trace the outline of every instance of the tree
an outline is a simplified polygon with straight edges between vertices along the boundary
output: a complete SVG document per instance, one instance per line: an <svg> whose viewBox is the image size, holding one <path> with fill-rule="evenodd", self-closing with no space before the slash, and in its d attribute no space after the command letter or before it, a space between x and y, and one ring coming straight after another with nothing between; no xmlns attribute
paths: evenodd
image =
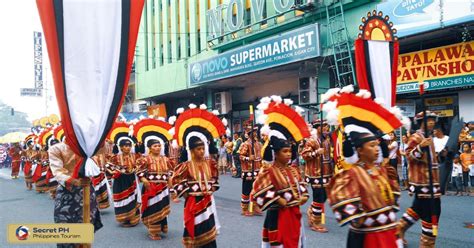
<svg viewBox="0 0 474 248"><path fill-rule="evenodd" d="M8 133L13 132L20 131L25 132L29 132L31 124L27 119L27 114L22 112L14 111L12 116L12 107L0 101L0 137Z"/></svg>

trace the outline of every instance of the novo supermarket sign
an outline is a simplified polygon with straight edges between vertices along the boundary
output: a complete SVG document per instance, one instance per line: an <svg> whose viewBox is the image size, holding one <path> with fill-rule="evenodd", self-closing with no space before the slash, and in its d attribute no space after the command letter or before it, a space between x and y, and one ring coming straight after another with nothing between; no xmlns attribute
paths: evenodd
<svg viewBox="0 0 474 248"><path fill-rule="evenodd" d="M299 61L320 56L319 24L312 24L271 37L218 55L208 59L189 64L188 69L188 79L191 86L244 74Z"/></svg>
<svg viewBox="0 0 474 248"><path fill-rule="evenodd" d="M436 90L457 87L474 86L474 41L470 41L427 50L399 55L399 60L397 76L397 93L406 93L418 91L418 82L422 81L426 82L425 86L425 90Z"/></svg>

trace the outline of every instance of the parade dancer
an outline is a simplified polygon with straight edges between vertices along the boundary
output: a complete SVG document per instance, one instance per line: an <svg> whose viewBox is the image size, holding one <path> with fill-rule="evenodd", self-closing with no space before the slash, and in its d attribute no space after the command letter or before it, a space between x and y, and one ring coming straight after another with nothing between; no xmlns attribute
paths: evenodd
<svg viewBox="0 0 474 248"><path fill-rule="evenodd" d="M314 131L313 135L305 141L305 144L301 154L305 162L305 181L311 186L313 193L313 201L307 212L310 228L314 231L323 233L328 232L327 228L325 226L325 210L324 205L327 199L326 188L332 175L333 171L331 164L331 146L328 133L323 136L323 129L327 128L327 122L318 119L313 125Z"/></svg>
<svg viewBox="0 0 474 248"><path fill-rule="evenodd" d="M300 206L304 204L308 200L309 196L305 183L301 175L298 167L291 163L298 155L290 141L298 142L311 135L301 113L296 111L291 107L292 101L285 99L283 104L281 97L272 97L271 101L264 97L258 108L264 111L265 117L265 126L261 129L268 130L268 141L263 152L263 158L266 162L266 166L261 169L253 184L252 197L260 208L266 212L262 235L262 243L261 247L304 247L304 236L302 220L302 215L300 211Z"/></svg>
<svg viewBox="0 0 474 248"><path fill-rule="evenodd" d="M137 138L138 142L142 143L146 146L143 157L137 160L140 167L137 173L140 180L143 184L142 193L142 221L147 228L149 233L149 238L153 240L160 240L163 234L168 233L168 224L167 217L170 213L170 192L169 187L172 174L173 163L166 155L167 147L172 137L169 131L172 127L170 124L162 120L150 119L142 119L134 125L134 134Z"/></svg>
<svg viewBox="0 0 474 248"><path fill-rule="evenodd" d="M20 169L21 161L21 149L19 144L15 142L9 150L9 154L12 160L11 165L11 178L13 179L17 179L20 177L18 177Z"/></svg>
<svg viewBox="0 0 474 248"><path fill-rule="evenodd" d="M415 223L420 219L422 220L422 233L420 239L420 247L435 247L435 243L437 234L437 225L441 212L441 195L439 179L439 169L438 162L431 136L430 136L436 123L438 117L434 112L428 111L424 111L427 113L420 113L415 116L415 120L420 128L415 133L410 136L406 150L408 162L408 168L409 194L415 197L411 207L407 209L399 223L399 228L400 236L404 238L405 232ZM406 245L406 240L403 241Z"/></svg>
<svg viewBox="0 0 474 248"><path fill-rule="evenodd" d="M34 148L35 146L35 141L37 138L37 136L33 134L29 134L25 139L25 148L22 153L22 159L24 162L24 166L23 168L25 183L28 190L32 190L33 181L32 178L33 170L32 172L33 161L35 160L38 153L37 152Z"/></svg>
<svg viewBox="0 0 474 248"><path fill-rule="evenodd" d="M262 160L261 156L262 144L258 141L257 134L258 128L250 126L246 128L246 134L248 135L248 139L242 144L239 151L240 157L240 161L242 173L242 183L241 206L241 214L245 216L252 216L253 214L260 215L262 214L260 210L256 208L255 213L249 209L250 201L251 201L250 196L252 186L261 166Z"/></svg>
<svg viewBox="0 0 474 248"><path fill-rule="evenodd" d="M217 231L216 222L216 211L213 199L212 194L219 189L218 174L216 161L209 157L209 143L226 133L224 122L219 119L215 114L207 111L205 105L201 105L199 109L195 104L191 104L189 110L179 109L178 111L179 115L177 119L172 133L180 146L187 148L182 154L181 160L185 161L177 166L172 179L173 186L177 193L178 197L185 197L184 212L184 224L183 243L184 247L207 247L205 248L217 247L216 240Z"/></svg>
<svg viewBox="0 0 474 248"><path fill-rule="evenodd" d="M54 207L54 223L83 223L83 205L82 201L83 197L83 187L91 185L90 178L82 178L78 179L73 177L74 168L80 158L76 155L66 143L62 142L51 147L49 150L50 167L53 175L59 183L57 189ZM94 227L94 232L100 229L103 225L101 221L100 213L98 208L94 191L91 186L90 197L90 222ZM58 248L75 247L79 244L58 244Z"/></svg>
<svg viewBox="0 0 474 248"><path fill-rule="evenodd" d="M110 207L110 201L109 194L111 198L111 188L109 184L108 179L106 175L106 168L107 162L111 155L106 154L107 151L104 145L97 153L96 155L92 157L94 161L100 169L100 173L96 176L91 178L92 184L94 188L99 209L106 209Z"/></svg>
<svg viewBox="0 0 474 248"><path fill-rule="evenodd" d="M140 220L140 204L141 198L139 195L138 183L136 175L137 167L137 159L141 156L132 152L132 146L137 142L133 136L129 136L130 129L129 124L122 122L116 122L112 128L107 138L115 142L114 151L115 155L112 156L106 166L107 170L112 174L113 180L113 192L115 216L118 223L124 227L132 227L137 225Z"/></svg>
<svg viewBox="0 0 474 248"><path fill-rule="evenodd" d="M330 100L323 106L323 110L327 112L328 123L332 125L339 125L344 132L343 153L347 166L332 178L327 188L329 202L337 220L341 226L347 224L351 225L348 236L347 247L391 247L395 248L401 245L401 240L397 239L396 232L397 221L395 212L399 210L397 202L400 195L398 182L394 168L388 164L388 148L385 143L380 142L380 137L400 127L404 123L409 125L409 120L401 115L401 111L397 108L387 109L370 98L370 92L361 89L356 95L352 86L347 86L339 91L330 91L322 97L323 101Z"/></svg>
<svg viewBox="0 0 474 248"><path fill-rule="evenodd" d="M49 181L48 180L49 162L48 149L53 144L50 142L58 142L54 139L53 130L49 128L42 131L38 138L38 142L40 149L36 162L37 161L32 180L35 184L35 190L39 193L43 193L50 190L50 186L48 185Z"/></svg>

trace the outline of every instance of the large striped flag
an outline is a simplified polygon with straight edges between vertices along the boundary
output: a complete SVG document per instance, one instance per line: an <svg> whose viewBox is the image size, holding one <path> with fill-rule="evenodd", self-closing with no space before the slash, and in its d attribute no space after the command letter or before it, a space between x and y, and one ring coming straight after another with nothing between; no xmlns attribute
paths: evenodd
<svg viewBox="0 0 474 248"><path fill-rule="evenodd" d="M362 18L363 23L359 28L361 32L355 42L355 54L356 76L358 85L360 89L370 90L372 98L380 98L384 100L388 107L394 106L396 99L396 86L399 48L399 44L395 35L396 31L393 27L393 23L389 21L389 16L383 17L382 11L378 13L376 11L367 13L367 18Z"/></svg>
<svg viewBox="0 0 474 248"><path fill-rule="evenodd" d="M46 40L48 52L52 70L55 90L67 143L76 154L83 159L75 166L74 177L93 176L99 172L97 167L90 158L95 154L105 139L108 131L112 126L117 116L127 89L133 60L137 36L144 0L105 0L95 1L73 0L36 0L37 5Z"/></svg>

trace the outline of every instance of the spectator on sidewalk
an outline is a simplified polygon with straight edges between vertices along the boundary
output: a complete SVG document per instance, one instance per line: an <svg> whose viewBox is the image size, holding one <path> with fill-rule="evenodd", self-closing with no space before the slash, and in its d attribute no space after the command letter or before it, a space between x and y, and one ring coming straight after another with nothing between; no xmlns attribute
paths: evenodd
<svg viewBox="0 0 474 248"><path fill-rule="evenodd" d="M462 181L462 166L460 162L459 156L460 155L456 154L454 159L453 162L452 176L452 180L451 180L453 188L456 192L455 195L462 195L462 190L463 186Z"/></svg>
<svg viewBox="0 0 474 248"><path fill-rule="evenodd" d="M472 163L474 156L471 149L471 145L468 143L463 143L462 148L462 154L460 155L460 159L462 167L462 175L463 181L464 191L468 196L469 194L469 186L468 188L469 182L469 178L470 166Z"/></svg>

